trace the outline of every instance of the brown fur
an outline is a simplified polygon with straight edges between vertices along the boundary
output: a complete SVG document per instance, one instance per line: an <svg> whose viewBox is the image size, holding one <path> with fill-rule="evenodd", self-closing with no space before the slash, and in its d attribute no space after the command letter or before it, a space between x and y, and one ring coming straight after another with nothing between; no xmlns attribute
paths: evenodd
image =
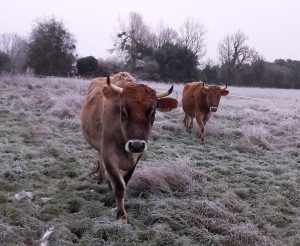
<svg viewBox="0 0 300 246"><path fill-rule="evenodd" d="M138 153L127 152L125 149L126 142L131 139L139 139L147 142L154 122L154 117L147 116L154 110L169 111L177 106L177 101L172 98L168 98L156 99L156 91L145 85L136 83L134 78L128 73L122 72L111 77L111 82L124 89L122 95L111 90L107 85L107 78L102 77L92 80L88 92L81 114L82 127L82 131L86 141L98 151L99 161L99 165L104 166L112 188L114 193L117 206L117 218L122 220L123 223L127 223L127 216L124 206L124 198L126 190L126 186L142 154ZM99 168L99 177L104 176L100 172L104 169ZM123 118L123 108L126 112L126 118Z"/></svg>
<svg viewBox="0 0 300 246"><path fill-rule="evenodd" d="M200 133L199 136L202 144L204 141L204 127L209 119L211 115L211 107L218 107L221 96L225 96L228 95L229 91L218 86L212 85L203 84L202 82L192 82L186 84L183 89L182 102L182 106L185 113L184 123L187 131L190 133L193 126L193 119L196 118L197 123L200 129Z"/></svg>

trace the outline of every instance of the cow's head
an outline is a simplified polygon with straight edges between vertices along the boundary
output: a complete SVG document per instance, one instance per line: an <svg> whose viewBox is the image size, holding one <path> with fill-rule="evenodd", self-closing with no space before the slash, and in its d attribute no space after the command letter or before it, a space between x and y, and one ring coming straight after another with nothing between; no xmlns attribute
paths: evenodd
<svg viewBox="0 0 300 246"><path fill-rule="evenodd" d="M203 92L206 96L206 101L209 106L211 111L214 112L216 112L220 101L221 96L226 96L230 93L229 92L227 89L227 82L225 88L222 88L218 86L208 86L203 83L202 85L203 87Z"/></svg>
<svg viewBox="0 0 300 246"><path fill-rule="evenodd" d="M110 78L108 75L107 82L108 87L103 87L103 93L106 98L110 99L118 97L120 98L120 119L123 136L125 140L125 149L127 152L140 153L147 149L147 143L155 118L155 114L156 110L167 112L177 107L178 103L176 99L172 98L162 98L171 94L173 89L173 85L168 91L162 92L157 92L146 85L135 83L129 83L123 88L116 86L110 82Z"/></svg>

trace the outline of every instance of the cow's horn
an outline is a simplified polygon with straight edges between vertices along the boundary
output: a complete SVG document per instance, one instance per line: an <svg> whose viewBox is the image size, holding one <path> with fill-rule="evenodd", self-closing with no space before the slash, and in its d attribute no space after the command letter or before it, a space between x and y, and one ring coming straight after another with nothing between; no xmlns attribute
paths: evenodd
<svg viewBox="0 0 300 246"><path fill-rule="evenodd" d="M223 87L223 90L227 89L227 81L224 89Z"/></svg>
<svg viewBox="0 0 300 246"><path fill-rule="evenodd" d="M210 89L209 88L207 85L206 86L204 82L202 82L202 86L206 89Z"/></svg>
<svg viewBox="0 0 300 246"><path fill-rule="evenodd" d="M173 84L168 91L158 92L156 92L156 96L157 98L161 98L167 96L171 94L173 90Z"/></svg>
<svg viewBox="0 0 300 246"><path fill-rule="evenodd" d="M117 86L112 83L111 83L109 75L107 77L107 84L111 90L112 90L119 94L122 94L123 90L124 89Z"/></svg>

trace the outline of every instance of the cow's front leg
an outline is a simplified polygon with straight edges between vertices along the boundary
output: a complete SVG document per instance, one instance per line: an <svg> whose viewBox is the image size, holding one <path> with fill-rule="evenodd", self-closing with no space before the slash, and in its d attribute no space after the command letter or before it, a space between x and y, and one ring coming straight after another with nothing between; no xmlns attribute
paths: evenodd
<svg viewBox="0 0 300 246"><path fill-rule="evenodd" d="M123 178L126 186L126 188L129 181L130 180L133 173L137 164L142 156L142 154L141 154L136 158L138 159L134 160L135 164L123 177Z"/></svg>
<svg viewBox="0 0 300 246"><path fill-rule="evenodd" d="M196 120L199 127L200 133L199 138L200 136L200 141L203 145L205 141L204 139L204 136L205 132L204 127L203 116L201 114L197 114L196 116Z"/></svg>
<svg viewBox="0 0 300 246"><path fill-rule="evenodd" d="M111 185L114 195L117 207L117 219L121 221L123 224L127 224L128 222L127 215L125 209L124 203L124 199L126 191L126 186L124 181L123 178L120 173L115 170L107 170L108 173L110 178Z"/></svg>
<svg viewBox="0 0 300 246"><path fill-rule="evenodd" d="M131 170L126 173L123 178L126 186L127 188L127 185L135 169L135 165Z"/></svg>
<svg viewBox="0 0 300 246"><path fill-rule="evenodd" d="M210 118L211 114L210 112L208 115L207 113L207 115L203 117L203 121L204 125L204 127Z"/></svg>

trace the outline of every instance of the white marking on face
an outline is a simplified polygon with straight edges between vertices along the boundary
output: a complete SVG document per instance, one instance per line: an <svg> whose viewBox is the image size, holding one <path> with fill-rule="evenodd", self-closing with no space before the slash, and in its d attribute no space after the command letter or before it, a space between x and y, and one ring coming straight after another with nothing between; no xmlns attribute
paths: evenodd
<svg viewBox="0 0 300 246"><path fill-rule="evenodd" d="M141 150L143 151L137 153L141 153L145 151L146 149L147 151L147 143L143 140L137 140L136 139L132 140L127 141L126 145L125 143L125 150L130 153L134 152L132 151L135 145L141 145ZM143 148L142 146L143 144Z"/></svg>
<svg viewBox="0 0 300 246"><path fill-rule="evenodd" d="M218 107L210 107L210 109L212 112L216 112Z"/></svg>

